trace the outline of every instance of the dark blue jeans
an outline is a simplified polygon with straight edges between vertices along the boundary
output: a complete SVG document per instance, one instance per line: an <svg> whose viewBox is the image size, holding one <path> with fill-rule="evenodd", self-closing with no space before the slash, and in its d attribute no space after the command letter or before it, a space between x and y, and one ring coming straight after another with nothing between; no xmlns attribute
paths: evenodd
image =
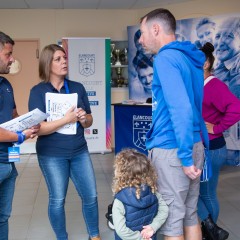
<svg viewBox="0 0 240 240"><path fill-rule="evenodd" d="M217 221L219 214L219 203L217 193L217 189L220 170L222 166L226 163L226 158L227 154L226 145L222 148L218 149L209 151L209 157L211 158L212 164L212 172L213 174L209 181L200 183L200 194L198 202L198 215L202 221L206 219L208 216L210 214L214 222L218 222Z"/></svg>
<svg viewBox="0 0 240 240"><path fill-rule="evenodd" d="M227 150L227 156L226 165L233 166L240 166L240 150Z"/></svg>
<svg viewBox="0 0 240 240"><path fill-rule="evenodd" d="M58 240L68 240L68 235L66 229L66 223L64 205L70 177L72 180L78 193L82 200L82 207L83 215L87 228L88 234L92 237L99 235L99 224L98 207L96 185L95 176L90 156L88 151L85 151L77 155L70 157L66 157L38 156L39 164L45 179L49 193L49 198L48 213L51 225L55 233Z"/></svg>
<svg viewBox="0 0 240 240"><path fill-rule="evenodd" d="M12 203L14 194L16 178L18 174L16 169L14 163L0 163L0 240L7 240L8 238L8 220L10 216L12 209Z"/></svg>

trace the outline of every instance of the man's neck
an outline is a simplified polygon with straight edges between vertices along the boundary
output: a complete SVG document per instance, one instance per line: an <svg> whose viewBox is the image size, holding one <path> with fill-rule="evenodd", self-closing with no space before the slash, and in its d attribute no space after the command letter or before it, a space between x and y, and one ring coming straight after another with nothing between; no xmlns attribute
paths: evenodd
<svg viewBox="0 0 240 240"><path fill-rule="evenodd" d="M165 35L161 37L161 41L158 41L161 43L159 44L160 46L159 50L166 45L172 42L176 41L176 38L174 34L170 34L172 35Z"/></svg>

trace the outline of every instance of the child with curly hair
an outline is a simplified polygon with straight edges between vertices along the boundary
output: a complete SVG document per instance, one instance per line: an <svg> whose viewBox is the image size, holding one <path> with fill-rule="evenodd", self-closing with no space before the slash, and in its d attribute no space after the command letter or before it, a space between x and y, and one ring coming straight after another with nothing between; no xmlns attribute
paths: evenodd
<svg viewBox="0 0 240 240"><path fill-rule="evenodd" d="M113 222L115 230L115 240L140 240L144 239L151 240L156 240L156 232L165 221L168 215L168 208L161 195L157 191L157 175L147 156L133 149L124 149L115 156L114 168L113 191L115 195L112 211Z"/></svg>

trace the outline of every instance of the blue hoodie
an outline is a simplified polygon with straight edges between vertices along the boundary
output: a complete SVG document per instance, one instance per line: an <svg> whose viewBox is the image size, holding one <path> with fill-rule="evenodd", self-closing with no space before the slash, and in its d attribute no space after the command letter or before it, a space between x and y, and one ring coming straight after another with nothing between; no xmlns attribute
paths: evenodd
<svg viewBox="0 0 240 240"><path fill-rule="evenodd" d="M182 42L174 41L161 48L154 59L154 71L152 87L153 96L152 100L153 104L152 115L152 125L147 135L146 145L147 149L151 149L155 147L159 148L168 149L178 148L177 154L182 163L183 166L193 166L192 151L194 143L201 141L200 129L202 109L203 91L203 84L204 80L203 71L203 67L205 60L204 53L196 48L192 43L188 41Z"/></svg>

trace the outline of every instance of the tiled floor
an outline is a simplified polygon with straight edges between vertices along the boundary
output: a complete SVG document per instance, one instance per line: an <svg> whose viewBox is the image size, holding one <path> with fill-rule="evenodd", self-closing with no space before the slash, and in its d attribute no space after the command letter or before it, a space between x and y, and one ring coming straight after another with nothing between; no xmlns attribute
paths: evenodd
<svg viewBox="0 0 240 240"><path fill-rule="evenodd" d="M50 226L47 215L47 211L48 193L36 159L36 154L30 155L21 155L21 162L16 164L19 174L16 186L12 215L10 219L10 240L54 240L55 238ZM221 210L219 224L225 228L230 232L229 240L240 240L240 168L227 167L222 171L220 181L219 191ZM108 227L105 216L108 204L112 201L111 183L112 181L112 173L113 153L108 154L92 154L92 158L94 166L97 182L99 201L100 225L101 236L103 240L114 240L113 233ZM88 237L82 216L81 207L81 202L71 182L70 183L66 203L66 209L67 227L69 235L69 240L87 240Z"/></svg>

